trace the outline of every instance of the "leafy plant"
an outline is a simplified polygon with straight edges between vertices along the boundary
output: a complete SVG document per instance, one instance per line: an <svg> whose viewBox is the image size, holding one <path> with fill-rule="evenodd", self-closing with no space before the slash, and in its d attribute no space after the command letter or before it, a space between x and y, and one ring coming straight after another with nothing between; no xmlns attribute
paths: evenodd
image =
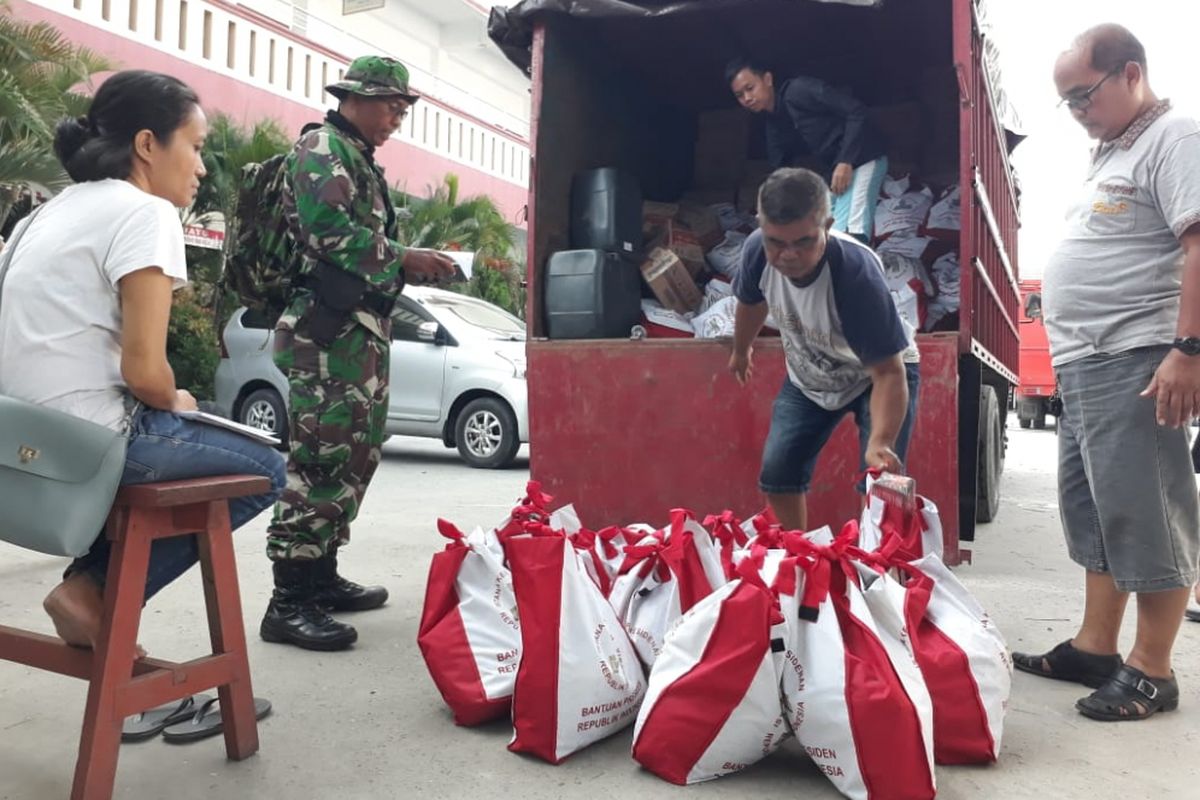
<svg viewBox="0 0 1200 800"><path fill-rule="evenodd" d="M217 337L211 310L200 302L195 288L189 287L175 294L169 325L167 349L168 359L174 371L177 386L187 389L199 399L212 399L214 374L220 357L217 344Z"/></svg>
<svg viewBox="0 0 1200 800"><path fill-rule="evenodd" d="M514 261L516 229L506 221L495 201L485 195L461 198L458 175L447 174L440 186L428 187L426 199L414 199L399 191L392 193L400 215L401 239L407 246L443 250L456 250L476 253L476 263L471 281L450 288L488 301L524 318L524 305L520 266Z"/></svg>
<svg viewBox="0 0 1200 800"><path fill-rule="evenodd" d="M90 102L90 95L75 90L82 85L87 86L92 75L114 68L111 62L87 49L75 46L50 24L42 22L33 23L15 19L6 0L0 0L0 227L5 227L14 208L31 183L56 191L70 182L53 152L54 127L61 118L84 115Z"/></svg>

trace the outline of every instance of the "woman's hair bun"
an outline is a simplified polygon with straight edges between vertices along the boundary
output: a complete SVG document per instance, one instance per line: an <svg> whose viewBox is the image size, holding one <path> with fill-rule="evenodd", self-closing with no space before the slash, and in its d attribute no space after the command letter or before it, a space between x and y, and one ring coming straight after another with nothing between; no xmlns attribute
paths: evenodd
<svg viewBox="0 0 1200 800"><path fill-rule="evenodd" d="M95 134L85 116L61 119L56 128L54 143L54 151L62 165L70 172L71 162L80 150Z"/></svg>

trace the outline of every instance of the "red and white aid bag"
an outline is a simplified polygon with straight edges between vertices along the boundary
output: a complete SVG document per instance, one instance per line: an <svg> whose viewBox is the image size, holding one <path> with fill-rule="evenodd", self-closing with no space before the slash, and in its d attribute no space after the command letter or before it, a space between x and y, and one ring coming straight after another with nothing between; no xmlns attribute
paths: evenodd
<svg viewBox="0 0 1200 800"><path fill-rule="evenodd" d="M585 564L604 595L609 595L612 589L612 584L625 557L624 552L625 547L654 532L653 527L638 524L624 528L613 526L597 531L581 529L576 532L567 530L572 542L580 552L586 556Z"/></svg>
<svg viewBox="0 0 1200 800"><path fill-rule="evenodd" d="M671 511L672 523L667 531L646 536L636 544L625 548L625 558L615 579L609 599L633 641L642 662L649 670L662 649L666 634L681 616L727 581L719 545L691 513L681 509Z"/></svg>
<svg viewBox="0 0 1200 800"><path fill-rule="evenodd" d="M1008 648L1000 631L977 601L938 557L931 555L899 569L906 582L904 597L905 624L918 662L930 688L934 706L935 756L938 764L977 764L994 762L999 757L1005 716L1011 689L1012 665Z"/></svg>
<svg viewBox="0 0 1200 800"><path fill-rule="evenodd" d="M781 686L785 709L795 733L806 752L842 794L854 800L928 800L935 796L932 702L919 669L900 641L894 641L876 624L844 552L857 537L857 524L852 522L834 544L825 546L789 533L789 550L796 555L794 577L781 568L776 584L781 610L789 629Z"/></svg>
<svg viewBox="0 0 1200 800"><path fill-rule="evenodd" d="M790 735L780 707L780 676L786 632L776 599L758 572L766 554L762 550L740 562L739 579L722 586L692 608L669 633L662 651L651 673L646 697L634 733L633 756L642 766L664 779L680 785L706 781L741 770L770 754Z"/></svg>
<svg viewBox="0 0 1200 800"><path fill-rule="evenodd" d="M940 560L944 553L943 531L937 506L930 500L916 494L913 478L870 470L866 474L867 504L861 516L859 546L866 551L877 551L888 536L899 536L901 541L896 552L896 558L908 562L934 553Z"/></svg>
<svg viewBox="0 0 1200 800"><path fill-rule="evenodd" d="M667 629L680 615L678 588L666 562L662 557L665 533L660 532L642 538L638 543L624 547L624 560L612 584L612 589L608 597L610 603L632 641L640 661L649 670L661 651Z"/></svg>
<svg viewBox="0 0 1200 800"><path fill-rule="evenodd" d="M562 535L516 535L505 542L521 623L522 644L512 708L514 733L509 750L529 753L556 764L573 753L632 724L645 691L642 667L620 620L593 580L574 546Z"/></svg>
<svg viewBox="0 0 1200 800"><path fill-rule="evenodd" d="M719 515L710 515L704 519L703 525L709 532L719 551L721 564L727 580L733 580L736 576L736 569L734 561L735 552L748 546L750 536L731 510L726 510Z"/></svg>
<svg viewBox="0 0 1200 800"><path fill-rule="evenodd" d="M472 726L508 714L515 683L521 640L519 617L512 582L496 532L477 529L467 536L447 521L438 520L439 532L451 542L432 559L417 640L428 670L458 724Z"/></svg>

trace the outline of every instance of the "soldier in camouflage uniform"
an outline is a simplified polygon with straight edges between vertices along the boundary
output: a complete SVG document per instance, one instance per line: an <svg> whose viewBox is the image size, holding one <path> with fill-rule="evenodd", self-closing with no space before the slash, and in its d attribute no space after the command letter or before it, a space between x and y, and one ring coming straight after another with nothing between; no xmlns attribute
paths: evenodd
<svg viewBox="0 0 1200 800"><path fill-rule="evenodd" d="M396 216L382 170L374 160L374 150L388 141L418 97L408 89L408 71L398 60L370 55L354 60L342 80L325 88L340 101L338 111L330 111L322 125L303 134L284 164L283 206L300 257L292 302L277 322L274 360L290 384L290 451L287 486L277 505L268 534L268 554L274 566L275 590L259 631L263 639L318 650L341 650L356 641L356 629L329 616L328 611L366 610L382 605L388 597L384 587L364 587L340 577L337 568L337 548L347 542L366 489L380 461L388 403L388 377L391 309L407 278L420 283L444 280L453 275L453 262L438 253L405 248L397 239Z"/></svg>

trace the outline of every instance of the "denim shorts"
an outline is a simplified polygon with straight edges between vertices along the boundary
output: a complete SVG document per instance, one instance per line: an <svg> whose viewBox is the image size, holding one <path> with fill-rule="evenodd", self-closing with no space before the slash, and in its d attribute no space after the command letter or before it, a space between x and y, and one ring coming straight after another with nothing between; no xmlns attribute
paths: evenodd
<svg viewBox="0 0 1200 800"><path fill-rule="evenodd" d="M1154 399L1140 396L1170 348L1163 346L1086 357L1058 368L1064 409L1059 425L1059 494L1060 514L1070 558L1091 572L1110 574L1119 590L1130 592L1150 592L1190 587L1197 581L1197 563L1200 558L1200 504L1186 430L1158 426Z"/></svg>
<svg viewBox="0 0 1200 800"><path fill-rule="evenodd" d="M759 487L766 494L800 494L808 492L819 454L846 413L853 413L859 430L860 467L865 469L865 452L870 436L870 388L841 408L834 410L824 409L810 399L787 378L774 403L771 424L764 450ZM909 394L908 411L895 445L895 449L902 462L906 457L916 412L919 383L919 364L905 364Z"/></svg>

